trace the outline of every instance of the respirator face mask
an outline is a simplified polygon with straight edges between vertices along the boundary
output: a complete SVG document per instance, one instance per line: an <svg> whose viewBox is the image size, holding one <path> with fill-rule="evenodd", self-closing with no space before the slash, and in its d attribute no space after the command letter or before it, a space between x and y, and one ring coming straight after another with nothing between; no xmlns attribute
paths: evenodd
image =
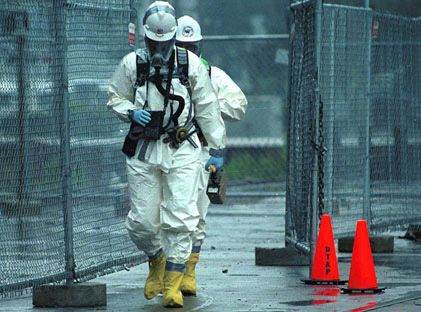
<svg viewBox="0 0 421 312"><path fill-rule="evenodd" d="M174 49L175 38L167 41L155 41L145 36L145 44L149 54L150 63L151 67L157 69L161 69L168 66L169 61L172 53Z"/></svg>

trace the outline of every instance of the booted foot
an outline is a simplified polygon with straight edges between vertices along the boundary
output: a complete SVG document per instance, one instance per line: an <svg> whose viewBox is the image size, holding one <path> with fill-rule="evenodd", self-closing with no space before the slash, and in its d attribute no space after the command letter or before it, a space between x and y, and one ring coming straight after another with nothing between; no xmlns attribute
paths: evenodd
<svg viewBox="0 0 421 312"><path fill-rule="evenodd" d="M183 307L183 297L181 291L176 292L178 293L165 293L164 291L163 302L163 306L169 308L179 308Z"/></svg>
<svg viewBox="0 0 421 312"><path fill-rule="evenodd" d="M184 296L196 296L197 289L196 286L196 278L195 267L198 262L200 253L192 253L187 263L186 264L186 270L180 287L181 291Z"/></svg>
<svg viewBox="0 0 421 312"><path fill-rule="evenodd" d="M144 295L147 300L150 300L157 296L159 293L163 293L164 289L164 280L163 282L164 277L166 261L165 256L162 251L156 258L149 260L149 272L144 288Z"/></svg>
<svg viewBox="0 0 421 312"><path fill-rule="evenodd" d="M163 307L178 308L183 306L183 296L180 290L180 285L183 278L184 273L176 271L166 271L164 277L164 282Z"/></svg>

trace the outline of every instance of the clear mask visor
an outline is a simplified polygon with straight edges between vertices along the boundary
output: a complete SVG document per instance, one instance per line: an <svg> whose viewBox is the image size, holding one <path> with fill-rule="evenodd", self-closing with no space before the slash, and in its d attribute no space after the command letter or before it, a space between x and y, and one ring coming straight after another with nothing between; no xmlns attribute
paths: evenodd
<svg viewBox="0 0 421 312"><path fill-rule="evenodd" d="M174 49L175 38L167 41L156 41L152 40L145 36L145 44L148 51L151 64L152 67L157 68L162 68L167 66L172 53Z"/></svg>

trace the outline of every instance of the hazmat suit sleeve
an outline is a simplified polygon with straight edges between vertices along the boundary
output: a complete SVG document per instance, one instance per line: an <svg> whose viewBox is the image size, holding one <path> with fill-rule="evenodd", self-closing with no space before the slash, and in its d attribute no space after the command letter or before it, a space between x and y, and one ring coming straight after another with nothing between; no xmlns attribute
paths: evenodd
<svg viewBox="0 0 421 312"><path fill-rule="evenodd" d="M211 78L212 84L216 93L218 97L218 101L220 106L221 113L224 120L233 121L239 121L244 117L248 102L244 94L237 84L231 79L232 78L221 69L212 65L211 70Z"/></svg>
<svg viewBox="0 0 421 312"><path fill-rule="evenodd" d="M213 149L223 149L226 145L226 135L224 122L222 120L217 98L212 86L207 69L201 62L199 58L192 53L188 52L189 62L189 76L192 87L192 100L194 104L195 118L201 129L203 134L208 142L208 146Z"/></svg>
<svg viewBox="0 0 421 312"><path fill-rule="evenodd" d="M108 92L108 97L107 108L111 110L122 120L126 122L130 122L128 115L128 110L133 110L137 107L134 104L134 84L133 77L136 77L136 73L132 71L134 70L132 65L129 64L135 64L136 56L134 52L132 52L124 57L117 67L110 81Z"/></svg>

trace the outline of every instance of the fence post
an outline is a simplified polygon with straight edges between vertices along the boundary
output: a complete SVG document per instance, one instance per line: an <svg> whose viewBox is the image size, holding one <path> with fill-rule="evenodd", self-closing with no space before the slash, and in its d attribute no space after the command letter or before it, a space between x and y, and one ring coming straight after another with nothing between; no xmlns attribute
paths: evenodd
<svg viewBox="0 0 421 312"><path fill-rule="evenodd" d="M26 93L26 89L25 87L27 82L25 69L26 67L26 62L27 32L28 28L27 24L23 21L22 29L18 34L16 38L18 55L17 56L18 67L17 71L18 103L18 133L19 137L18 142L19 142L18 153L19 173L17 195L17 206L19 212L17 212L18 228L17 232L20 241L25 239L25 222L21 215L26 207L25 206L29 199L27 187L27 176L28 172L27 168L28 148L27 140L28 128L28 123ZM29 18L26 12L22 14L22 20L28 20ZM18 18L16 13L15 19Z"/></svg>
<svg viewBox="0 0 421 312"><path fill-rule="evenodd" d="M367 9L371 8L370 7L370 0L364 0L364 7Z"/></svg>
<svg viewBox="0 0 421 312"><path fill-rule="evenodd" d="M322 0L316 0L315 21L315 37L316 71L315 102L315 123L314 132L316 145L319 145L319 123L320 101L320 87L319 82L321 50L321 38L322 16ZM309 268L311 277L311 272L315 251L317 238L318 222L318 177L319 173L318 169L319 163L319 156L316 149L314 155L312 181L313 185L311 210L310 217L310 266Z"/></svg>
<svg viewBox="0 0 421 312"><path fill-rule="evenodd" d="M58 98L60 102L60 153L62 161L62 195L65 254L66 285L72 285L75 278L75 270L73 238L73 222L72 199L71 171L70 164L70 115L68 99L67 54L67 42L65 30L66 24L66 0L53 1L54 20L56 33L57 54L60 65L56 67L58 72L55 77L59 77L58 88Z"/></svg>
<svg viewBox="0 0 421 312"><path fill-rule="evenodd" d="M365 134L365 145L364 166L364 170L365 174L364 181L363 206L363 217L366 221L370 230L372 224L371 209L370 186L371 182L370 175L370 144L371 140L370 131L370 120L371 98L371 35L372 19L372 15L369 10L370 0L365 0L365 8L367 9L366 14L367 14L366 19L366 36L367 58L367 78L366 95L367 103L366 107Z"/></svg>
<svg viewBox="0 0 421 312"><path fill-rule="evenodd" d="M19 206L25 200L26 194L26 180L27 171L26 164L27 150L26 146L27 122L27 118L25 102L26 93L25 90L25 56L26 38L26 34L19 34L17 37L18 65L18 120L19 124L18 128L19 136L19 153L18 157L19 163L19 175L17 197Z"/></svg>
<svg viewBox="0 0 421 312"><path fill-rule="evenodd" d="M325 118L327 126L327 140L328 138L326 156L326 183L325 181L326 189L326 199L327 211L329 214L333 214L333 169L334 147L334 128L335 104L334 106L335 98L335 93L336 87L335 83L336 59L335 47L336 35L335 37L337 10L332 10L332 14L330 17L329 51L330 51L329 60L329 99L326 103Z"/></svg>

